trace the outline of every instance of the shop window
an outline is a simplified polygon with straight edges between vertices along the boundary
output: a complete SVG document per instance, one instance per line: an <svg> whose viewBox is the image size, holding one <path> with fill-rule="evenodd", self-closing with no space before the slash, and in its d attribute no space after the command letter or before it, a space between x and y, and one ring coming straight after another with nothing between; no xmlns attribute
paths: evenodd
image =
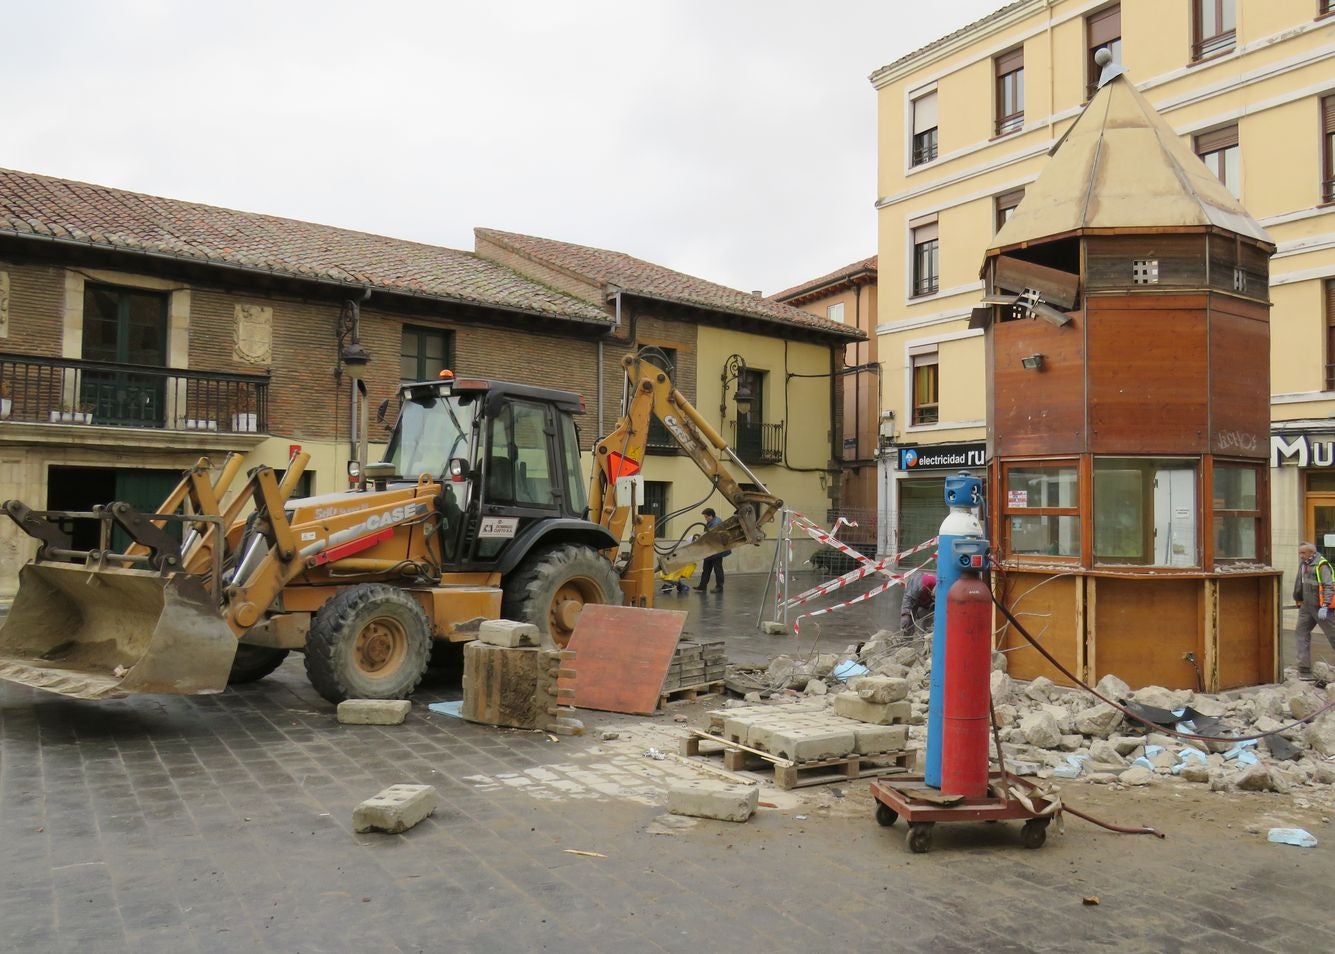
<svg viewBox="0 0 1335 954"><path fill-rule="evenodd" d="M1094 462L1094 559L1096 563L1116 563L1147 566L1192 567L1200 565L1197 525L1197 481L1196 462L1192 460L1143 458L1099 458Z"/></svg>
<svg viewBox="0 0 1335 954"><path fill-rule="evenodd" d="M911 355L912 395L912 425L924 425L937 423L939 419L939 355L934 351Z"/></svg>
<svg viewBox="0 0 1335 954"><path fill-rule="evenodd" d="M1024 197L1025 189L1019 188L1002 194L995 197L995 228L998 232L1003 227Z"/></svg>
<svg viewBox="0 0 1335 954"><path fill-rule="evenodd" d="M1321 143L1322 159L1322 179L1320 187L1320 196L1323 203L1335 202L1335 95L1328 95L1320 100L1322 131Z"/></svg>
<svg viewBox="0 0 1335 954"><path fill-rule="evenodd" d="M937 223L934 219L911 228L912 260L912 296L916 297L934 294L939 290L939 233Z"/></svg>
<svg viewBox="0 0 1335 954"><path fill-rule="evenodd" d="M1240 158L1238 128L1236 124L1194 136L1195 152L1205 165L1236 198L1240 198L1241 193Z"/></svg>
<svg viewBox="0 0 1335 954"><path fill-rule="evenodd" d="M1081 519L1079 513L1078 465L1072 461L1052 461L1005 465L1003 511L1005 529L1005 551L1008 555L1071 558L1079 558L1081 550Z"/></svg>
<svg viewBox="0 0 1335 954"><path fill-rule="evenodd" d="M936 160L938 153L938 116L937 93L933 91L913 99L911 103L913 126L911 165L915 166Z"/></svg>
<svg viewBox="0 0 1335 954"><path fill-rule="evenodd" d="M1216 54L1229 51L1234 47L1236 38L1236 19L1235 0L1193 0L1193 36L1192 59L1197 60Z"/></svg>
<svg viewBox="0 0 1335 954"><path fill-rule="evenodd" d="M945 483L944 478L915 477L898 481L899 505L899 522L897 543L899 551L905 551L937 535L945 512L944 495ZM932 547L906 558L899 565L903 568L926 565L935 558L936 550Z"/></svg>
<svg viewBox="0 0 1335 954"><path fill-rule="evenodd" d="M1122 64L1122 46L1120 16L1120 4L1115 4L1086 17L1087 51L1086 61L1087 73L1086 99L1091 98L1098 87L1098 82L1103 69L1095 60L1095 54L1101 49L1108 49L1112 56L1112 64Z"/></svg>
<svg viewBox="0 0 1335 954"><path fill-rule="evenodd" d="M1021 47L997 57L994 61L996 78L995 97L995 131L998 136L1020 130L1024 123L1024 70L1023 51Z"/></svg>
<svg viewBox="0 0 1335 954"><path fill-rule="evenodd" d="M1259 478L1258 467L1254 465L1222 463L1215 462L1213 469L1214 554L1215 561L1236 560L1258 560L1261 514L1258 494Z"/></svg>

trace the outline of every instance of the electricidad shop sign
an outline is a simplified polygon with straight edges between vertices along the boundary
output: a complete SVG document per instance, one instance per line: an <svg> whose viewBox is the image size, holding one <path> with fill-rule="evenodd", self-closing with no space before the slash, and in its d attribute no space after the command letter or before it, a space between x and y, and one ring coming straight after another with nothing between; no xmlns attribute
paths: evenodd
<svg viewBox="0 0 1335 954"><path fill-rule="evenodd" d="M986 446L985 442L962 444L922 445L899 448L899 469L904 471L938 468L971 467L985 467L987 462Z"/></svg>

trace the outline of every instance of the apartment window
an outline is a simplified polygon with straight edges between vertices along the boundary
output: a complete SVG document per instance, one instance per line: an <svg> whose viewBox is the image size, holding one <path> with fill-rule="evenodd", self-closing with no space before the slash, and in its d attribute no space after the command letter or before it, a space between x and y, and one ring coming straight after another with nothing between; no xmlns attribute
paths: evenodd
<svg viewBox="0 0 1335 954"><path fill-rule="evenodd" d="M1086 99L1091 98L1098 87L1098 82L1103 68L1097 64L1094 58L1099 49L1108 49L1113 57L1112 63L1122 64L1122 45L1120 19L1120 4L1115 4L1086 17L1087 46L1087 79Z"/></svg>
<svg viewBox="0 0 1335 954"><path fill-rule="evenodd" d="M1325 336L1325 390L1330 391L1335 390L1335 279L1327 279L1324 283Z"/></svg>
<svg viewBox="0 0 1335 954"><path fill-rule="evenodd" d="M1023 48L1018 48L995 58L996 88L996 135L1002 135L1022 129L1024 121L1024 85Z"/></svg>
<svg viewBox="0 0 1335 954"><path fill-rule="evenodd" d="M1321 202L1335 202L1335 94L1324 97L1320 102L1322 127L1322 169Z"/></svg>
<svg viewBox="0 0 1335 954"><path fill-rule="evenodd" d="M938 155L938 116L937 93L933 91L912 100L913 131L911 164L915 166L935 160Z"/></svg>
<svg viewBox="0 0 1335 954"><path fill-rule="evenodd" d="M1193 0L1193 30L1194 40L1191 57L1196 60L1230 50L1234 47L1236 36L1236 21L1235 0Z"/></svg>
<svg viewBox="0 0 1335 954"><path fill-rule="evenodd" d="M1240 198L1241 183L1240 178L1240 154L1238 142L1238 126L1232 125L1195 136L1194 142L1196 154L1235 197Z"/></svg>
<svg viewBox="0 0 1335 954"><path fill-rule="evenodd" d="M166 368L169 300L168 294L125 287L92 284L85 284L83 318L82 359L126 366ZM95 422L115 425L162 427L165 417L165 377L137 374L123 368L115 370L88 368L79 377L76 411L93 413Z"/></svg>
<svg viewBox="0 0 1335 954"><path fill-rule="evenodd" d="M1002 506L1006 551L1008 555L1045 557L1079 558L1081 545L1078 468L1074 461L1044 461L1005 466L1005 497Z"/></svg>
<svg viewBox="0 0 1335 954"><path fill-rule="evenodd" d="M666 372L678 389L682 386L678 371L678 349L654 345L641 352L645 360ZM678 453L679 446L674 438L656 415L651 415L646 438L646 450L654 452Z"/></svg>
<svg viewBox="0 0 1335 954"><path fill-rule="evenodd" d="M842 323L844 320L844 303L840 302L827 306L827 318L832 321Z"/></svg>
<svg viewBox="0 0 1335 954"><path fill-rule="evenodd" d="M912 296L917 297L937 293L939 286L939 248L937 223L933 221L912 228Z"/></svg>
<svg viewBox="0 0 1335 954"><path fill-rule="evenodd" d="M400 372L401 384L435 379L441 370L450 368L452 361L452 333L444 330L404 325L402 338L400 359L401 363Z"/></svg>
<svg viewBox="0 0 1335 954"><path fill-rule="evenodd" d="M1024 188L1019 188L995 197L995 228L998 232L1006 223L1024 196L1025 192Z"/></svg>
<svg viewBox="0 0 1335 954"><path fill-rule="evenodd" d="M938 355L937 350L911 355L912 399L912 423L917 426L937 423L939 419L939 372Z"/></svg>

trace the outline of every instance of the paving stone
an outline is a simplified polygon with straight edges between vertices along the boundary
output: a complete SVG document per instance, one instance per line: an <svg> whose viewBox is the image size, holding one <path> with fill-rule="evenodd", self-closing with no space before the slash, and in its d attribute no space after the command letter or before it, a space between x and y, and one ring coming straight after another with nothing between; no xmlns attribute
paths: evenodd
<svg viewBox="0 0 1335 954"><path fill-rule="evenodd" d="M700 779L675 784L668 790L668 810L671 814L714 819L735 822L746 822L758 807L759 795L757 786L731 784L721 781Z"/></svg>
<svg viewBox="0 0 1335 954"><path fill-rule="evenodd" d="M399 833L412 828L435 811L439 798L436 788L430 785L400 784L390 786L371 798L363 802L354 810L353 819L354 831L365 832L375 830L391 833Z"/></svg>
<svg viewBox="0 0 1335 954"><path fill-rule="evenodd" d="M861 723L854 726L853 730L855 738L854 753L865 754L903 750L908 742L908 725L874 725Z"/></svg>
<svg viewBox="0 0 1335 954"><path fill-rule="evenodd" d="M479 628L478 639L482 642L506 648L535 647L541 645L541 635L537 627L530 623L507 620L485 620Z"/></svg>
<svg viewBox="0 0 1335 954"><path fill-rule="evenodd" d="M856 738L852 729L843 731L816 727L818 728L796 728L776 731L770 736L768 751L778 756L798 762L803 762L845 757L854 751Z"/></svg>
<svg viewBox="0 0 1335 954"><path fill-rule="evenodd" d="M407 700L384 700L350 699L339 703L337 710L337 718L340 723L354 725L398 725L404 722L411 709L411 702Z"/></svg>
<svg viewBox="0 0 1335 954"><path fill-rule="evenodd" d="M912 714L912 704L907 701L880 704L865 702L856 692L845 692L835 696L834 711L839 716L871 724L886 725L908 722Z"/></svg>

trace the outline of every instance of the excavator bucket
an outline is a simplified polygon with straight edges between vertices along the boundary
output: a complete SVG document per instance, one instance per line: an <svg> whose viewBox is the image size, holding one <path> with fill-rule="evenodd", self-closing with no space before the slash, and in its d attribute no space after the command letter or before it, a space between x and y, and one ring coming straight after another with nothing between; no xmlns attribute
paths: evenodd
<svg viewBox="0 0 1335 954"><path fill-rule="evenodd" d="M105 699L136 693L202 694L220 692L225 688L238 643L207 591L190 575L121 568L92 570L80 565L47 562L26 564L20 571L20 586L9 614L0 630L0 678L76 698Z"/></svg>

